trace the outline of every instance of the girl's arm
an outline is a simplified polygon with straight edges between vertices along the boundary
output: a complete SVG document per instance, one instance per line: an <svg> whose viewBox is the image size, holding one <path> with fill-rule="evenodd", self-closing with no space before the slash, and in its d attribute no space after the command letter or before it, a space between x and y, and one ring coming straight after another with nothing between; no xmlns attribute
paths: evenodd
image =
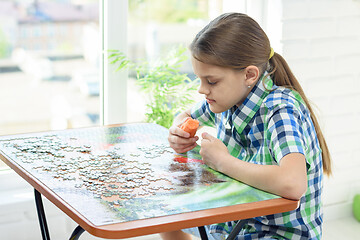
<svg viewBox="0 0 360 240"><path fill-rule="evenodd" d="M190 109L186 111L185 111L177 116L175 118L172 127L170 127L169 132L168 140L171 148L172 147L177 153L183 153L188 151L196 147L197 143L196 142L199 138L198 136L192 137L190 137L190 134L186 132L179 127L185 120L186 118L191 117L191 111Z"/></svg>
<svg viewBox="0 0 360 240"><path fill-rule="evenodd" d="M204 162L212 168L240 181L252 186L263 190L286 198L299 200L307 189L307 173L305 157L299 153L291 153L282 158L279 165L260 165L242 161L230 155L227 148L222 142L222 141L206 133L203 133L200 154L202 155Z"/></svg>

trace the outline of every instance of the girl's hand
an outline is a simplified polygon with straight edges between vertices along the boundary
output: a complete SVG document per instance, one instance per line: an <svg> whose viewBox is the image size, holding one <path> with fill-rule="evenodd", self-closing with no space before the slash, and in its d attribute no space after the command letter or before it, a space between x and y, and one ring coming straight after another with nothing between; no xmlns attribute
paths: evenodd
<svg viewBox="0 0 360 240"><path fill-rule="evenodd" d="M216 138L205 132L202 135L200 154L201 155L203 160L207 165L215 170L220 171L221 173L222 165L222 161L223 161L230 155L227 148L224 143L220 140Z"/></svg>
<svg viewBox="0 0 360 240"><path fill-rule="evenodd" d="M189 151L197 146L197 145L196 141L200 138L197 136L195 136L191 138L189 133L186 132L180 128L181 124L187 119L185 118L180 124L170 127L169 132L168 140L171 148L172 148L178 153L183 153Z"/></svg>

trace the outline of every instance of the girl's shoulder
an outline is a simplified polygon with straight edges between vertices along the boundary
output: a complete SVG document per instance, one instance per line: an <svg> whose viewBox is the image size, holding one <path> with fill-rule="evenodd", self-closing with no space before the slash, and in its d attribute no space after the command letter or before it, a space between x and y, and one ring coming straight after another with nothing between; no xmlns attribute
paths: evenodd
<svg viewBox="0 0 360 240"><path fill-rule="evenodd" d="M275 111L278 109L287 107L296 109L301 112L306 112L307 110L305 103L298 92L295 91L281 86L278 86L270 92L264 100L263 103L264 107L269 111Z"/></svg>

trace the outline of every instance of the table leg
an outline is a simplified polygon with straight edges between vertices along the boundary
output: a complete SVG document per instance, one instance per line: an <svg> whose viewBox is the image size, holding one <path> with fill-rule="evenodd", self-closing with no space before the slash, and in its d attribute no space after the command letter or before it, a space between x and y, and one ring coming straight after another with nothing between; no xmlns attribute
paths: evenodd
<svg viewBox="0 0 360 240"><path fill-rule="evenodd" d="M41 194L35 189L34 190L35 196L35 200L37 211L40 227L41 232L43 240L50 240L50 238L47 224L44 210L43 203L41 198Z"/></svg>
<svg viewBox="0 0 360 240"><path fill-rule="evenodd" d="M231 240L235 239L235 238L239 233L242 228L245 224L245 221L243 220L239 220L232 231L231 232L226 239L227 240ZM208 237L206 232L204 226L200 226L202 227L198 227L201 239L202 240L208 240Z"/></svg>
<svg viewBox="0 0 360 240"><path fill-rule="evenodd" d="M84 230L80 225L76 227L72 234L70 238L70 240L78 240L80 236L84 231Z"/></svg>
<svg viewBox="0 0 360 240"><path fill-rule="evenodd" d="M208 240L208 237L204 226L202 226L198 227L198 229L200 234L201 240Z"/></svg>
<svg viewBox="0 0 360 240"><path fill-rule="evenodd" d="M233 240L239 233L242 228L245 224L246 221L242 220L239 220L231 232L226 239L227 240Z"/></svg>

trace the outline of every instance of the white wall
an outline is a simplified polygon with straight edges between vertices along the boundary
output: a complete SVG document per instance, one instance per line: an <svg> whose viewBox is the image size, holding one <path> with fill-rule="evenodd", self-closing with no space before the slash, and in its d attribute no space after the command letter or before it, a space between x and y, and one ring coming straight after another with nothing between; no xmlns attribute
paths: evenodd
<svg viewBox="0 0 360 240"><path fill-rule="evenodd" d="M333 158L333 177L325 178L324 201L324 218L329 220L335 218L352 215L351 206L354 194L360 194L360 140L360 89L360 0L282 0L281 22L282 30L282 53L300 82L304 88L306 94L317 107L320 122Z"/></svg>

